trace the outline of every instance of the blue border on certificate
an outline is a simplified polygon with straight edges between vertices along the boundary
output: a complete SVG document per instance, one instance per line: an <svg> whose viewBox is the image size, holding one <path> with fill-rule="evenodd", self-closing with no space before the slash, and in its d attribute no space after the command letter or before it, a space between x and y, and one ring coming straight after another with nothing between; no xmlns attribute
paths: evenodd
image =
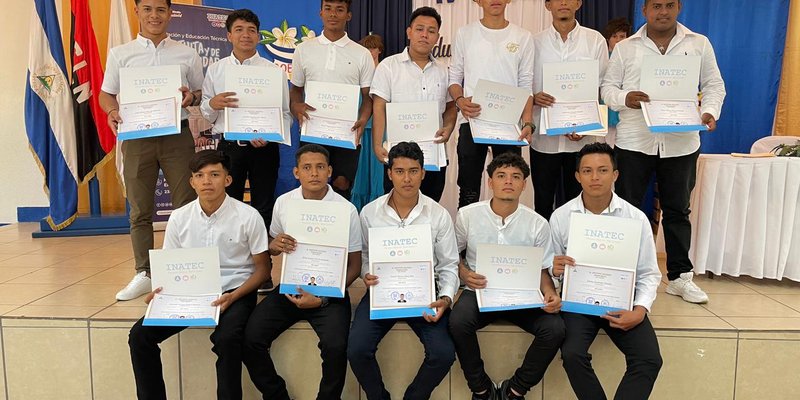
<svg viewBox="0 0 800 400"><path fill-rule="evenodd" d="M339 287L316 285L318 286L297 284L285 284L280 284L279 293L282 294L298 295L297 287L300 287L303 291L316 296L340 298L344 298L344 294Z"/></svg>
<svg viewBox="0 0 800 400"><path fill-rule="evenodd" d="M301 135L300 139L302 142L319 144L322 145L327 145L337 147L345 148L354 150L357 148L352 142L341 140L325 138L317 137L318 136Z"/></svg>
<svg viewBox="0 0 800 400"><path fill-rule="evenodd" d="M257 133L235 132L225 132L224 135L225 140L235 141L233 140L249 141L257 139L262 139L266 141L275 142L283 142L284 138L282 134L278 133Z"/></svg>
<svg viewBox="0 0 800 400"><path fill-rule="evenodd" d="M680 133L700 131L705 131L709 130L708 126L704 125L666 125L662 126L650 126L649 129L652 133Z"/></svg>
<svg viewBox="0 0 800 400"><path fill-rule="evenodd" d="M424 312L430 315L435 315L436 311L428 307L411 307L407 308L396 308L376 310L370 309L370 320L385 319L405 318L416 317L422 317Z"/></svg>
<svg viewBox="0 0 800 400"><path fill-rule="evenodd" d="M143 319L143 326L165 326L188 327L215 327L218 325L216 321L210 318L188 319L168 319L148 318Z"/></svg>
<svg viewBox="0 0 800 400"><path fill-rule="evenodd" d="M142 130L123 132L118 132L117 138L121 141L137 139L144 138L164 136L176 134L181 133L177 126L168 126L164 127L154 128Z"/></svg>
<svg viewBox="0 0 800 400"><path fill-rule="evenodd" d="M577 125L579 126L556 128L550 128L546 129L547 136L553 136L566 135L574 132L577 133L596 130L602 129L605 127L600 123L591 123L593 124Z"/></svg>
<svg viewBox="0 0 800 400"><path fill-rule="evenodd" d="M493 144L502 145L507 145L526 146L530 144L525 141L509 140L495 139L481 138L475 138L473 135L473 141L478 144L482 144L495 145Z"/></svg>
<svg viewBox="0 0 800 400"><path fill-rule="evenodd" d="M622 311L625 309L619 308L588 304L575 302L565 301L562 304L562 311L570 312L574 313L598 316L606 315L609 311Z"/></svg>
<svg viewBox="0 0 800 400"><path fill-rule="evenodd" d="M437 172L441 171L441 169L438 165L430 164L425 164L424 167L423 167L425 171Z"/></svg>
<svg viewBox="0 0 800 400"><path fill-rule="evenodd" d="M479 308L479 312L488 312L509 311L514 310L527 309L540 308L544 306L544 304L521 304L519 305L506 306L498 307L487 307Z"/></svg>

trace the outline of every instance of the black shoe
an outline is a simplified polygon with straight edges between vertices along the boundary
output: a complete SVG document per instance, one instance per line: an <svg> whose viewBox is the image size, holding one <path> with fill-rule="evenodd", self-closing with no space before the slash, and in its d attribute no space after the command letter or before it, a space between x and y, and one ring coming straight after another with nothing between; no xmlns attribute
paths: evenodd
<svg viewBox="0 0 800 400"><path fill-rule="evenodd" d="M271 276L268 280L263 283L261 287L257 290L258 294L264 294L270 291L274 288L273 282Z"/></svg>
<svg viewBox="0 0 800 400"><path fill-rule="evenodd" d="M510 384L510 380L504 380L498 390L497 400L525 400L524 396L517 396L511 392Z"/></svg>
<svg viewBox="0 0 800 400"><path fill-rule="evenodd" d="M489 389L485 392L481 394L472 393L471 400L496 400L498 393L497 389L494 383L492 383Z"/></svg>

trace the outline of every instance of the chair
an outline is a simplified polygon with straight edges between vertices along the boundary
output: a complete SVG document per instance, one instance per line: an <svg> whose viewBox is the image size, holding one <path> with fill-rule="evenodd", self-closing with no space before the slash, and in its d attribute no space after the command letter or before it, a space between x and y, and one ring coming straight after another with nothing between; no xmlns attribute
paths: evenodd
<svg viewBox="0 0 800 400"><path fill-rule="evenodd" d="M751 154L758 153L766 153L771 152L777 146L781 144L795 144L800 143L800 136L769 136L760 139L755 142L752 146L750 152Z"/></svg>

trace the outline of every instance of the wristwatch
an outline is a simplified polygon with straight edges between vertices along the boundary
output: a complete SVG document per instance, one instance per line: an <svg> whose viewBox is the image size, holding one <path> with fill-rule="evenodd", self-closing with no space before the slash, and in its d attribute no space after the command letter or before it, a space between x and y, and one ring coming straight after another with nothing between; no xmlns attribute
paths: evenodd
<svg viewBox="0 0 800 400"><path fill-rule="evenodd" d="M521 129L523 129L526 127L530 127L531 129L531 133L535 132L536 128L535 124L534 124L531 122L524 122L521 126L520 130Z"/></svg>
<svg viewBox="0 0 800 400"><path fill-rule="evenodd" d="M319 308L324 308L328 306L329 304L329 298L327 297L321 296L317 297L321 300L321 304Z"/></svg>

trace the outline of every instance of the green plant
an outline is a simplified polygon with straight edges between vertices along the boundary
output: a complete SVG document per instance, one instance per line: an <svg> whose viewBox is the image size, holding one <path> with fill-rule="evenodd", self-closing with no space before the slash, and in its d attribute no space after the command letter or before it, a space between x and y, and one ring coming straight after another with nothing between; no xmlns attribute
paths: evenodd
<svg viewBox="0 0 800 400"><path fill-rule="evenodd" d="M800 140L795 144L786 144L788 143L781 144L772 149L772 152L778 156L787 157L800 157Z"/></svg>

